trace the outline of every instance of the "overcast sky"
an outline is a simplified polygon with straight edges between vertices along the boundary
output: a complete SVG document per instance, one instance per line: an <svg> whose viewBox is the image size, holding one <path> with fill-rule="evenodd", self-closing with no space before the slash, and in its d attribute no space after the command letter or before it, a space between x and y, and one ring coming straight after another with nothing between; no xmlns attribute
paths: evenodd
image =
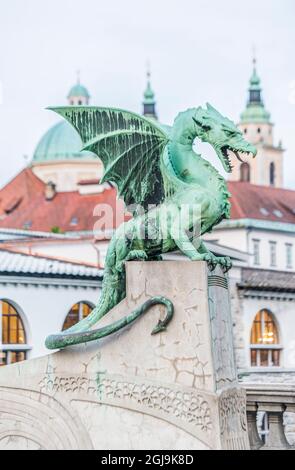
<svg viewBox="0 0 295 470"><path fill-rule="evenodd" d="M2 91L2 101L0 105L0 186L25 166L25 154L30 160L41 135L59 119L51 112L44 109L47 105L65 105L67 93L76 80L76 70L81 70L81 81L90 91L92 104L120 107L140 112L145 80L146 62L150 61L152 72L152 84L156 94L159 118L162 122L171 123L178 112L189 107L201 105L208 101L236 122L246 103L246 91L251 70L252 47L256 46L259 74L262 80L265 103L275 125L275 139L283 139L283 144L287 149L285 161L285 185L295 188L295 4L293 0L161 0L0 0L0 79Z"/></svg>

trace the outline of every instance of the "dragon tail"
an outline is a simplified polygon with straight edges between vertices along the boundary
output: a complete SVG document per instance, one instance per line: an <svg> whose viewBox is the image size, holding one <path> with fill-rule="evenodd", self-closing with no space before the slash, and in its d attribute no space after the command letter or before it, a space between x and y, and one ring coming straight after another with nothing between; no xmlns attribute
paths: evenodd
<svg viewBox="0 0 295 470"><path fill-rule="evenodd" d="M53 350L62 346L58 346L54 347L55 343L61 344L61 339L58 339L72 334L81 335L85 332L89 331L91 327L95 325L98 321L125 297L125 276L114 270L106 268L102 288L102 293L97 305L88 316L66 330L62 332L48 336L45 342L46 346Z"/></svg>
<svg viewBox="0 0 295 470"><path fill-rule="evenodd" d="M48 349L58 349L77 344L84 343L102 338L112 334L132 323L143 314L148 311L150 307L157 304L161 304L166 306L167 312L164 320L159 320L157 325L153 329L151 334L156 334L165 330L172 318L174 313L174 308L172 302L166 298L158 296L159 297L154 297L148 300L130 314L117 321L114 322L104 327L92 330L85 331L85 329L77 331L77 328L74 333L73 327L64 332L47 337L45 344ZM94 313L94 309L92 320L88 323L92 325L96 321L94 318L101 317L100 312L97 314ZM87 324L83 323L83 328Z"/></svg>

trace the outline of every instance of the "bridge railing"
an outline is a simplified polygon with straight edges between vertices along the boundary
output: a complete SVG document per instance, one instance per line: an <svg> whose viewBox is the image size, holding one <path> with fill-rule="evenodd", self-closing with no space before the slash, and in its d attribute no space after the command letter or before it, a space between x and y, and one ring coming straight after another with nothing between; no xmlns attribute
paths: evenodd
<svg viewBox="0 0 295 470"><path fill-rule="evenodd" d="M295 449L295 447L289 443L288 438L284 424L284 413L295 413L295 385L271 385L245 384L247 392L247 417L249 437L251 449L256 450L280 450ZM268 429L264 432L258 427L259 417L267 415L267 425Z"/></svg>

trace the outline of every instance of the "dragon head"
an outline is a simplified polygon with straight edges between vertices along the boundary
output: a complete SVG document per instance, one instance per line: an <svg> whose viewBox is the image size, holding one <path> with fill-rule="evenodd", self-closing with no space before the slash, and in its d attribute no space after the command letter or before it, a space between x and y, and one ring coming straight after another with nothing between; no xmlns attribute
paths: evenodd
<svg viewBox="0 0 295 470"><path fill-rule="evenodd" d="M248 155L251 154L255 157L257 153L257 149L251 144L245 140L241 131L236 127L234 123L219 113L214 107L207 103L207 109L199 108L197 109L193 119L197 128L197 136L204 142L210 143L215 150L226 172L231 173L233 166L231 162L231 153L237 157L239 161L243 162L241 155L244 154Z"/></svg>

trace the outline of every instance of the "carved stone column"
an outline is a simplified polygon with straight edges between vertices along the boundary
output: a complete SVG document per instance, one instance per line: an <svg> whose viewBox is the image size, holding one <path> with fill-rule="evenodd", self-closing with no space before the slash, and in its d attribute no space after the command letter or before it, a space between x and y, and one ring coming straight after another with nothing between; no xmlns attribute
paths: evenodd
<svg viewBox="0 0 295 470"><path fill-rule="evenodd" d="M286 408L283 404L277 403L269 404L259 403L258 407L259 411L263 411L267 412L268 418L269 432L266 439L266 443L264 445L261 449L264 450L285 450L292 449L286 438L284 429L283 420L283 414Z"/></svg>
<svg viewBox="0 0 295 470"><path fill-rule="evenodd" d="M290 414L292 414L293 421L294 421L295 415L295 403L286 403L286 408L284 416L284 428L286 437L288 438L288 434L289 436L289 440L287 439L291 446L292 449L295 450L295 443L293 438L292 440L293 435L291 438L289 431L289 427L285 420L287 414L288 414L290 418ZM293 394L294 398L294 402L295 400L295 393ZM290 441L291 439L291 443Z"/></svg>
<svg viewBox="0 0 295 470"><path fill-rule="evenodd" d="M260 449L263 445L263 443L259 436L258 430L257 427L257 410L258 408L256 404L247 404L247 418L248 430L250 445L251 450L256 450Z"/></svg>
<svg viewBox="0 0 295 470"><path fill-rule="evenodd" d="M268 417L269 432L266 436L266 443L259 449L266 450L276 449L283 450L294 449L294 447L289 444L286 438L284 423L284 412L295 412L295 389L294 385L267 383L243 383L247 390L247 409L250 412L257 407L257 411L266 412ZM252 436L252 425L248 422L251 446L252 448L252 442L256 442L256 438Z"/></svg>

